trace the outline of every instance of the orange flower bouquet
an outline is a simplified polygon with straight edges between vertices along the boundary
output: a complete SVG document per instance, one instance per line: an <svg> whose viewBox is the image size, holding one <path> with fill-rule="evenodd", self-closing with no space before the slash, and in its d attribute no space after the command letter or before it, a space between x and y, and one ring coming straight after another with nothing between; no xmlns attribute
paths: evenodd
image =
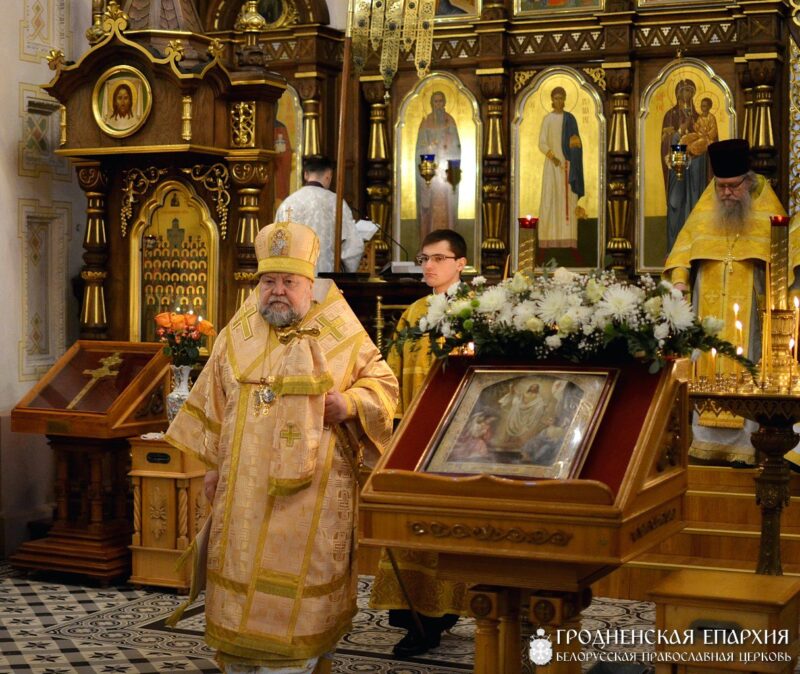
<svg viewBox="0 0 800 674"><path fill-rule="evenodd" d="M216 335L216 332L212 323L193 313L164 312L154 316L157 327L156 334L164 345L164 354L171 357L173 365L177 366L186 365L194 365L199 359L199 346L203 337Z"/></svg>

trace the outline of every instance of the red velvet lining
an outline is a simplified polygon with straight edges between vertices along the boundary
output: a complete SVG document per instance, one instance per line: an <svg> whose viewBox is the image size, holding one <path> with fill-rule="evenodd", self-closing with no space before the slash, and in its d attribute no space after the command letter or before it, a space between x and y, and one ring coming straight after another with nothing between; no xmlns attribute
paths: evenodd
<svg viewBox="0 0 800 674"><path fill-rule="evenodd" d="M646 366L638 363L613 364L621 371L579 477L604 482L615 494L621 483L659 381L659 376L648 374ZM391 453L386 464L385 469L414 470L448 405L455 394L465 372L475 361L469 358L450 358L445 368L436 373L429 385L420 395L412 419L407 420L402 430L393 440ZM586 366L558 363L559 369L593 369ZM551 369L554 363L531 365L527 370ZM519 360L513 363L498 361L485 362L481 364L504 365L519 365Z"/></svg>

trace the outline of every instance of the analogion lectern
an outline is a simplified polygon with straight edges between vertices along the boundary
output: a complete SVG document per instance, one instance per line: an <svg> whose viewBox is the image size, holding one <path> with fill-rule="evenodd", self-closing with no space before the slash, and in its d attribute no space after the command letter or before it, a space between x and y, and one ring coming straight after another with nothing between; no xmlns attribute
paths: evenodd
<svg viewBox="0 0 800 674"><path fill-rule="evenodd" d="M516 674L521 671L519 611L527 600L532 625L575 624L591 598L591 584L683 527L688 429L687 362L678 361L653 376L643 364L629 361L605 367L541 363L527 365L478 361L460 356L433 370L363 490L360 516L364 543L438 552L441 577L473 584L468 596L468 611L477 620L475 672L481 674ZM580 672L580 664L554 661L545 672Z"/></svg>
<svg viewBox="0 0 800 674"><path fill-rule="evenodd" d="M56 473L56 519L47 538L25 542L10 559L12 565L21 569L79 573L106 582L126 574L130 565L129 547L131 530L128 481L129 447L127 437L162 430L166 425L164 398L169 377L169 359L164 355L160 344L95 341L77 341L11 412L11 422L13 431L46 434L55 453Z"/></svg>

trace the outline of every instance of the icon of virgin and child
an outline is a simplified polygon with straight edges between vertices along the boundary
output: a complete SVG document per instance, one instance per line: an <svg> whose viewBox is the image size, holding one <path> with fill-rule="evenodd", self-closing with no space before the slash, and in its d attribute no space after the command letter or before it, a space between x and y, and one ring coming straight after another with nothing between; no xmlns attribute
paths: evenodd
<svg viewBox="0 0 800 674"><path fill-rule="evenodd" d="M565 437L579 409L584 393L574 382L550 375L527 375L508 379L486 387L480 394L449 454L447 462L461 462L496 463L549 466L554 464L562 448L569 440Z"/></svg>

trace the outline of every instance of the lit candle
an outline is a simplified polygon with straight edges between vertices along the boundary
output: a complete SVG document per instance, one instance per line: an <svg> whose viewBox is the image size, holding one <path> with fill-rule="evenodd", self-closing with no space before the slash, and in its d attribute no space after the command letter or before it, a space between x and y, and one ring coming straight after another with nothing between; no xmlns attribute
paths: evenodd
<svg viewBox="0 0 800 674"><path fill-rule="evenodd" d="M789 372L788 387L787 392L791 392L792 388L793 365L795 358L795 351L796 343L794 338L790 338L789 343Z"/></svg>
<svg viewBox="0 0 800 674"><path fill-rule="evenodd" d="M742 335L743 326L742 322L738 320L735 321L736 335L736 346L743 346L743 333Z"/></svg>
<svg viewBox="0 0 800 674"><path fill-rule="evenodd" d="M717 351L715 348L711 348L712 367L712 371L716 374L717 374L717 361L716 357L717 355Z"/></svg>

